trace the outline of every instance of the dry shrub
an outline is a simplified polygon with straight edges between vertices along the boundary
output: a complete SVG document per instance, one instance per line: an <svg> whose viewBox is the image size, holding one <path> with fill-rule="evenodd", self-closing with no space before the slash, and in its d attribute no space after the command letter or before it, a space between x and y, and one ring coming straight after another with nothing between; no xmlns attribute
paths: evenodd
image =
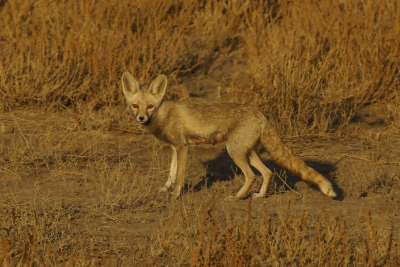
<svg viewBox="0 0 400 267"><path fill-rule="evenodd" d="M345 125L351 118L357 108L376 102L388 102L387 121L394 121L398 126L398 100L400 45L400 13L397 1L360 1L346 2L309 0L300 2L276 1L157 1L86 1L82 2L60 1L5 1L0 8L0 44L2 48L0 68L0 109L9 110L22 105L33 104L59 108L72 105L81 117L86 115L84 111L118 105L123 101L119 83L121 72L128 70L143 83L148 83L158 74L167 73L173 86L187 72L207 74L214 61L222 55L232 61L241 62L243 68L239 73L248 75L249 80L235 80L236 73L228 73L233 79L231 86L236 93L230 99L253 103L267 113L280 132L297 133L333 131Z"/></svg>
<svg viewBox="0 0 400 267"><path fill-rule="evenodd" d="M214 207L218 196L200 207L199 211L190 210L182 220L176 215L172 217L160 239L161 250L158 255L148 256L137 262L148 263L150 258L153 258L154 263L172 265L190 264L190 266L275 266L298 265L304 266L329 265L353 266L359 264L366 266L387 265L395 265L400 259L394 253L392 236L393 230L381 229L374 224L368 211L365 211L362 233L353 234L343 219L330 217L323 207L317 220L310 220L304 211L300 214L293 214L289 201L287 210L277 218L268 212L267 206L262 217L263 223L253 226L252 222L253 218L251 200L249 201L246 222L238 222L234 215L230 213L228 221L223 220Z"/></svg>
<svg viewBox="0 0 400 267"><path fill-rule="evenodd" d="M223 5L215 5L210 1L199 3L195 1L186 1L182 2L170 1L155 2L149 1L122 1L116 2L96 1L73 2L69 1L10 1L2 4L0 26L3 30L0 35L2 49L1 72L1 109L6 110L25 104L45 104L49 106L69 105L86 106L90 109L119 104L122 99L119 82L122 72L128 70L141 81L146 83L162 72L170 75L173 81L174 73L181 71L187 71L207 60L224 39L224 34L229 35L229 18L222 15ZM209 24L211 16L216 20L216 24ZM218 14L220 19L214 17Z"/></svg>
<svg viewBox="0 0 400 267"><path fill-rule="evenodd" d="M400 41L397 37L400 33L400 19L397 2L363 1L337 3L337 1L309 1L288 3L282 2L275 11L264 15L265 19L261 19L263 15L261 8L256 9L246 26L250 29L245 42L249 60L249 73L252 79L252 89L250 98L267 113L280 131L290 133L302 133L316 129L321 132L332 131L347 124L358 108L377 102L384 102L387 97L395 95L400 84L399 75Z"/></svg>

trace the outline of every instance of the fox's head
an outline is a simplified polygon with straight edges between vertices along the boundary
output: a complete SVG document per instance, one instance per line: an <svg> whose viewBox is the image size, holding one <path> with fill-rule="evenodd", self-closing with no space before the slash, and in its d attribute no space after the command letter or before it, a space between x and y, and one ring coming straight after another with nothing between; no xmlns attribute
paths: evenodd
<svg viewBox="0 0 400 267"><path fill-rule="evenodd" d="M128 110L136 119L138 121L144 124L146 124L150 119L155 110L158 108L164 96L167 85L167 78L165 75L161 75L154 80L151 84L149 88L140 89L137 82L131 74L127 72L124 72L122 78L123 92L127 102Z"/></svg>

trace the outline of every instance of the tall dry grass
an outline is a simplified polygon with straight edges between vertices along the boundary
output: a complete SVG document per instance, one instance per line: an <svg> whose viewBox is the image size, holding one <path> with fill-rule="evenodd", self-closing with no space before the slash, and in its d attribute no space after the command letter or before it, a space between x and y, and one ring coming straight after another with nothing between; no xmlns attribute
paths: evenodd
<svg viewBox="0 0 400 267"><path fill-rule="evenodd" d="M282 131L295 132L304 132L308 128L324 132L346 125L354 115L356 110L372 103L383 102L389 105L394 103L399 90L399 77L400 41L398 37L400 32L398 2L362 1L351 2L323 1L310 1L282 3L274 13L269 13L264 20L257 17L246 24L250 33L244 38L251 68L250 73L253 82L252 89L252 96L256 101L276 123L276 127ZM387 109L386 119L389 121L396 113Z"/></svg>
<svg viewBox="0 0 400 267"><path fill-rule="evenodd" d="M352 117L357 108L377 102L386 104L384 118L395 125L399 124L399 78L400 14L397 1L320 1L310 0L298 2L286 1L142 1L32 1L3 1L0 8L0 42L1 52L0 75L0 110L11 110L23 105L35 105L58 109L73 107L78 119L84 121L87 111L116 106L123 102L119 81L122 71L130 71L142 83L148 83L160 73L168 74L171 86L178 84L182 78L192 74L209 74L210 67L217 58L222 56L239 63L242 68L232 73L228 67L225 79L232 81L222 91L225 95L224 101L250 102L260 107L270 118L280 132L293 133L322 132L333 131L344 126ZM238 74L248 76L245 80L236 80Z"/></svg>

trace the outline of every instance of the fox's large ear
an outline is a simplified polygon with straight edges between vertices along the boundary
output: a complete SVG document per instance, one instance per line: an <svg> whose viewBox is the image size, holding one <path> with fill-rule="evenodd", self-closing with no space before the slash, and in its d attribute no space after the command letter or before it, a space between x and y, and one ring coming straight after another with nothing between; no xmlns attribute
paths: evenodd
<svg viewBox="0 0 400 267"><path fill-rule="evenodd" d="M167 79L166 75L162 74L163 75L158 76L151 84L149 88L149 92L153 95L158 98L162 98L164 95L166 90L167 84Z"/></svg>
<svg viewBox="0 0 400 267"><path fill-rule="evenodd" d="M137 93L140 90L137 82L132 75L128 72L124 72L122 78L122 80L123 92L126 98L130 95Z"/></svg>

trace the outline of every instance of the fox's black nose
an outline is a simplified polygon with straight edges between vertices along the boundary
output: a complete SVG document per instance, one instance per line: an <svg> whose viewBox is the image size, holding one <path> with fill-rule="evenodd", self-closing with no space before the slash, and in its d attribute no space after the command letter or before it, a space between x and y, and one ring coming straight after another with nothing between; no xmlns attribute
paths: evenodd
<svg viewBox="0 0 400 267"><path fill-rule="evenodd" d="M142 121L145 119L143 116L139 116L139 120Z"/></svg>

